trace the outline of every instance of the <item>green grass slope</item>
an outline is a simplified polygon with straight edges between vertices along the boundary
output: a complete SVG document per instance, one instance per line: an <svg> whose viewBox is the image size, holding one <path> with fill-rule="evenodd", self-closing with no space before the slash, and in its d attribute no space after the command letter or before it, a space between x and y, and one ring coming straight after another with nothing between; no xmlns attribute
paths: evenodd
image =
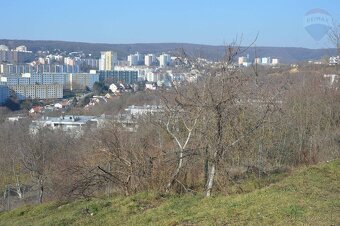
<svg viewBox="0 0 340 226"><path fill-rule="evenodd" d="M198 195L174 196L164 197L150 193L143 193L129 197L117 197L102 199L80 200L68 203L53 203L36 206L28 206L8 212L0 213L0 225L340 225L340 160L298 170L290 176L279 182L268 187L246 194L205 198Z"/></svg>

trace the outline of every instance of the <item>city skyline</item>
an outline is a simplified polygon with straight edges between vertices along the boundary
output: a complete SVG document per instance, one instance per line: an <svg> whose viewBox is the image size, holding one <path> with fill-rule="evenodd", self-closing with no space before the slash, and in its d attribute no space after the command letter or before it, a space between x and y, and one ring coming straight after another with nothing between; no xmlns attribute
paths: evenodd
<svg viewBox="0 0 340 226"><path fill-rule="evenodd" d="M222 45L230 42L237 37L242 37L242 44L246 45L251 43L258 34L256 45L261 46L271 46L317 48L329 48L333 46L326 37L316 42L304 28L303 20L306 13L310 10L316 8L322 9L329 13L336 21L340 21L339 14L340 2L335 0L325 1L311 1L303 0L298 2L291 0L272 3L263 0L238 2L234 1L230 2L216 0L211 2L205 1L195 1L191 0L183 2L176 0L169 3L150 0L141 2L137 1L122 2L103 0L99 0L94 5L92 1L77 1L67 2L62 0L57 3L37 0L33 2L21 1L9 1L1 5L3 18L10 18L10 23L4 23L0 33L0 39L56 40L98 43L191 43L213 45Z"/></svg>

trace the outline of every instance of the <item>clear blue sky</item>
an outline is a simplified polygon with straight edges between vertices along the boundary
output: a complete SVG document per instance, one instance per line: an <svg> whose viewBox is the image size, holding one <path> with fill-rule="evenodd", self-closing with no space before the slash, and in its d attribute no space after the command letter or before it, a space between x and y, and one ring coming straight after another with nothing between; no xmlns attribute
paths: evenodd
<svg viewBox="0 0 340 226"><path fill-rule="evenodd" d="M340 0L245 0L241 1L221 0L126 0L0 0L0 9L1 21L0 38L12 39L55 40L112 43L126 43L181 42L220 45L230 42L235 37L243 34L243 43L247 44L259 33L259 37L257 41L257 46L287 46L317 48L330 47L329 41L324 39L319 42L314 41L303 28L303 18L306 12L314 8L321 8L327 11L340 23Z"/></svg>

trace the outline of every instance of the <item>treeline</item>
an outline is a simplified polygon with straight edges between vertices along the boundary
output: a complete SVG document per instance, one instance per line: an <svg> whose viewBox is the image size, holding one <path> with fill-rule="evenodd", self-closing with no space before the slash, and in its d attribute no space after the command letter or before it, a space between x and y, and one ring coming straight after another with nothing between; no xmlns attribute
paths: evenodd
<svg viewBox="0 0 340 226"><path fill-rule="evenodd" d="M125 59L130 54L137 52L144 54L151 53L160 54L164 52L170 52L177 55L178 50L184 49L189 54L198 57L202 57L213 60L218 60L222 59L225 53L225 48L223 45L217 46L196 44L184 43L148 43L126 44L85 43L79 42L56 41L22 40L16 40L0 39L0 43L9 46L10 48L14 48L20 45L24 45L28 47L28 50L36 52L37 51L50 51L51 53L56 52L83 52L86 54L92 54L95 58L100 58L100 51L106 51L111 50L117 52L120 59ZM336 55L336 48L322 49L311 49L291 47L250 47L245 46L241 55L246 56L248 53L252 59L259 56L270 56L281 59L282 63L296 63L311 60L318 60L325 56L329 56Z"/></svg>
<svg viewBox="0 0 340 226"><path fill-rule="evenodd" d="M33 192L33 202L39 202L118 193L128 195L142 191L151 191L184 193L188 192L203 193L208 197L215 192L228 193L229 186L248 172L262 177L286 168L340 158L340 93L339 86L329 86L318 72L302 72L292 75L284 73L275 77L259 74L255 69L246 71L229 67L230 58L217 66L201 68L194 61L191 65L201 72L196 81L191 83L176 85L170 90L164 90L154 95L159 95L162 108L161 112L145 115L137 119L137 124L131 130L114 121L110 121L102 128L87 131L83 136L79 137L57 131L42 129L35 135L29 134L27 124L17 124L1 123L0 128L0 191L6 193L9 189L19 197L24 197L24 189Z"/></svg>

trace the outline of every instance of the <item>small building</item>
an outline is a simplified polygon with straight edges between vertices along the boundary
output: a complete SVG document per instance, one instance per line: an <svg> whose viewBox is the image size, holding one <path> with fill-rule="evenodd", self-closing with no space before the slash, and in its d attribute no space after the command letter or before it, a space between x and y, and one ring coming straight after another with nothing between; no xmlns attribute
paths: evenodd
<svg viewBox="0 0 340 226"><path fill-rule="evenodd" d="M147 114L151 114L159 112L162 112L162 110L161 106L155 105L146 105L140 106L132 105L125 109L125 110L127 113L135 117L136 117Z"/></svg>
<svg viewBox="0 0 340 226"><path fill-rule="evenodd" d="M63 108L63 105L60 103L56 103L55 105L54 103L54 108L61 109Z"/></svg>
<svg viewBox="0 0 340 226"><path fill-rule="evenodd" d="M330 57L329 60L329 65L338 65L340 61L340 60L339 56L335 57Z"/></svg>
<svg viewBox="0 0 340 226"><path fill-rule="evenodd" d="M92 128L96 128L104 123L105 117L103 116L99 117L95 116L85 116L63 115L65 116L55 117L47 117L45 116L37 120L33 121L32 122L30 126L30 132L33 134L37 133L40 128L48 128L54 130L58 130L58 129L62 131L77 134L81 134L84 130Z"/></svg>
<svg viewBox="0 0 340 226"><path fill-rule="evenodd" d="M27 118L23 116L10 116L12 117L8 117L6 120L9 122L13 123L18 122Z"/></svg>
<svg viewBox="0 0 340 226"><path fill-rule="evenodd" d="M29 113L31 114L42 113L42 112L44 108L45 107L39 106L34 106L30 109Z"/></svg>
<svg viewBox="0 0 340 226"><path fill-rule="evenodd" d="M157 84L154 82L149 82L145 84L145 90L156 90L157 88Z"/></svg>

